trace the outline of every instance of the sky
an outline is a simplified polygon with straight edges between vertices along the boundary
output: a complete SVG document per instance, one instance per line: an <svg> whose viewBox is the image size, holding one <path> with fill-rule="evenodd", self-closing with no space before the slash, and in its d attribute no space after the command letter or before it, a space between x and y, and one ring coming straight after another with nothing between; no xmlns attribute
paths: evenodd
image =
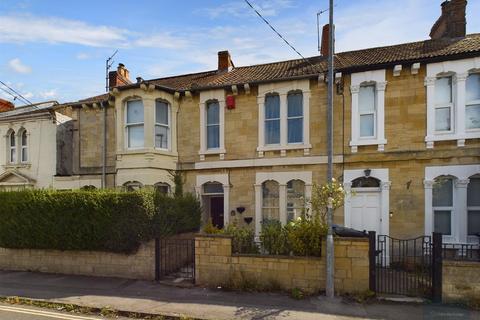
<svg viewBox="0 0 480 320"><path fill-rule="evenodd" d="M32 102L55 100L62 102L72 101L103 93L105 89L105 59L118 49L113 67L123 62L129 70L132 81L138 76L148 79L215 69L217 65L217 51L229 50L235 65L240 66L299 58L291 49L260 20L244 0L175 0L84 0L80 1L50 0L0 0L0 80L10 85ZM440 0L335 0L336 52L429 39L428 35L431 27L440 14ZM328 7L328 0L249 0L303 56L318 55L316 21L316 13ZM480 33L480 0L469 0L467 7L467 33ZM321 25L327 23L328 11L319 16ZM0 90L0 98L13 99ZM17 106L23 104L15 100Z"/></svg>

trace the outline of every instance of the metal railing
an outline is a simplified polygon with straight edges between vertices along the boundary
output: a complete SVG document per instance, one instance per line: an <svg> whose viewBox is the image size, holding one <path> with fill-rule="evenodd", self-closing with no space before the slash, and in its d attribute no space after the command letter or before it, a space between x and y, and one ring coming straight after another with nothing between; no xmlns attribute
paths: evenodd
<svg viewBox="0 0 480 320"><path fill-rule="evenodd" d="M443 258L448 260L467 261L476 261L480 262L480 244L470 244L448 243L444 243L442 249L442 254Z"/></svg>

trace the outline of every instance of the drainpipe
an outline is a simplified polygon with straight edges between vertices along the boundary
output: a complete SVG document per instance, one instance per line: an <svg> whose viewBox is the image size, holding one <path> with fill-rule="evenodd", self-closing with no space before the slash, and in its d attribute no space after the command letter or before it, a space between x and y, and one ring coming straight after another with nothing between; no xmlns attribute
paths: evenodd
<svg viewBox="0 0 480 320"><path fill-rule="evenodd" d="M104 100L103 102L102 100L101 107L102 105L104 115L103 116L103 135L102 156L102 170L101 187L102 189L106 188L106 158L107 138L107 113L108 101L105 106Z"/></svg>

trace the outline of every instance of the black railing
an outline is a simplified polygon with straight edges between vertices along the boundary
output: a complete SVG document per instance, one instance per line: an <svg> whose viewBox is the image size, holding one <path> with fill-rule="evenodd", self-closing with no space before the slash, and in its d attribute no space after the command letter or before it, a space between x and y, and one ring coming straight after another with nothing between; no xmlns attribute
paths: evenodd
<svg viewBox="0 0 480 320"><path fill-rule="evenodd" d="M476 261L480 262L480 244L470 244L448 243L444 243L442 249L442 255L443 259L449 260L466 261Z"/></svg>
<svg viewBox="0 0 480 320"><path fill-rule="evenodd" d="M159 239L157 238L155 242L156 246L155 269L155 277L157 281L167 277L174 278L179 278L191 280L195 280L195 243L194 239Z"/></svg>

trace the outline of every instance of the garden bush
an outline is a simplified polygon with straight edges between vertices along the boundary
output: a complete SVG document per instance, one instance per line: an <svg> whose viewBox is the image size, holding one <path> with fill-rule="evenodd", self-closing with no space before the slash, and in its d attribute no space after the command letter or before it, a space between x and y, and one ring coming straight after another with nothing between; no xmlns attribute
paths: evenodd
<svg viewBox="0 0 480 320"><path fill-rule="evenodd" d="M152 192L144 191L129 193L103 190L95 191L81 191L25 190L27 191L0 192L0 247L30 249L87 250L123 253L131 253L137 250L140 244L154 237L198 229L200 218L200 206L197 199L189 194L174 199L165 197L161 199Z"/></svg>

